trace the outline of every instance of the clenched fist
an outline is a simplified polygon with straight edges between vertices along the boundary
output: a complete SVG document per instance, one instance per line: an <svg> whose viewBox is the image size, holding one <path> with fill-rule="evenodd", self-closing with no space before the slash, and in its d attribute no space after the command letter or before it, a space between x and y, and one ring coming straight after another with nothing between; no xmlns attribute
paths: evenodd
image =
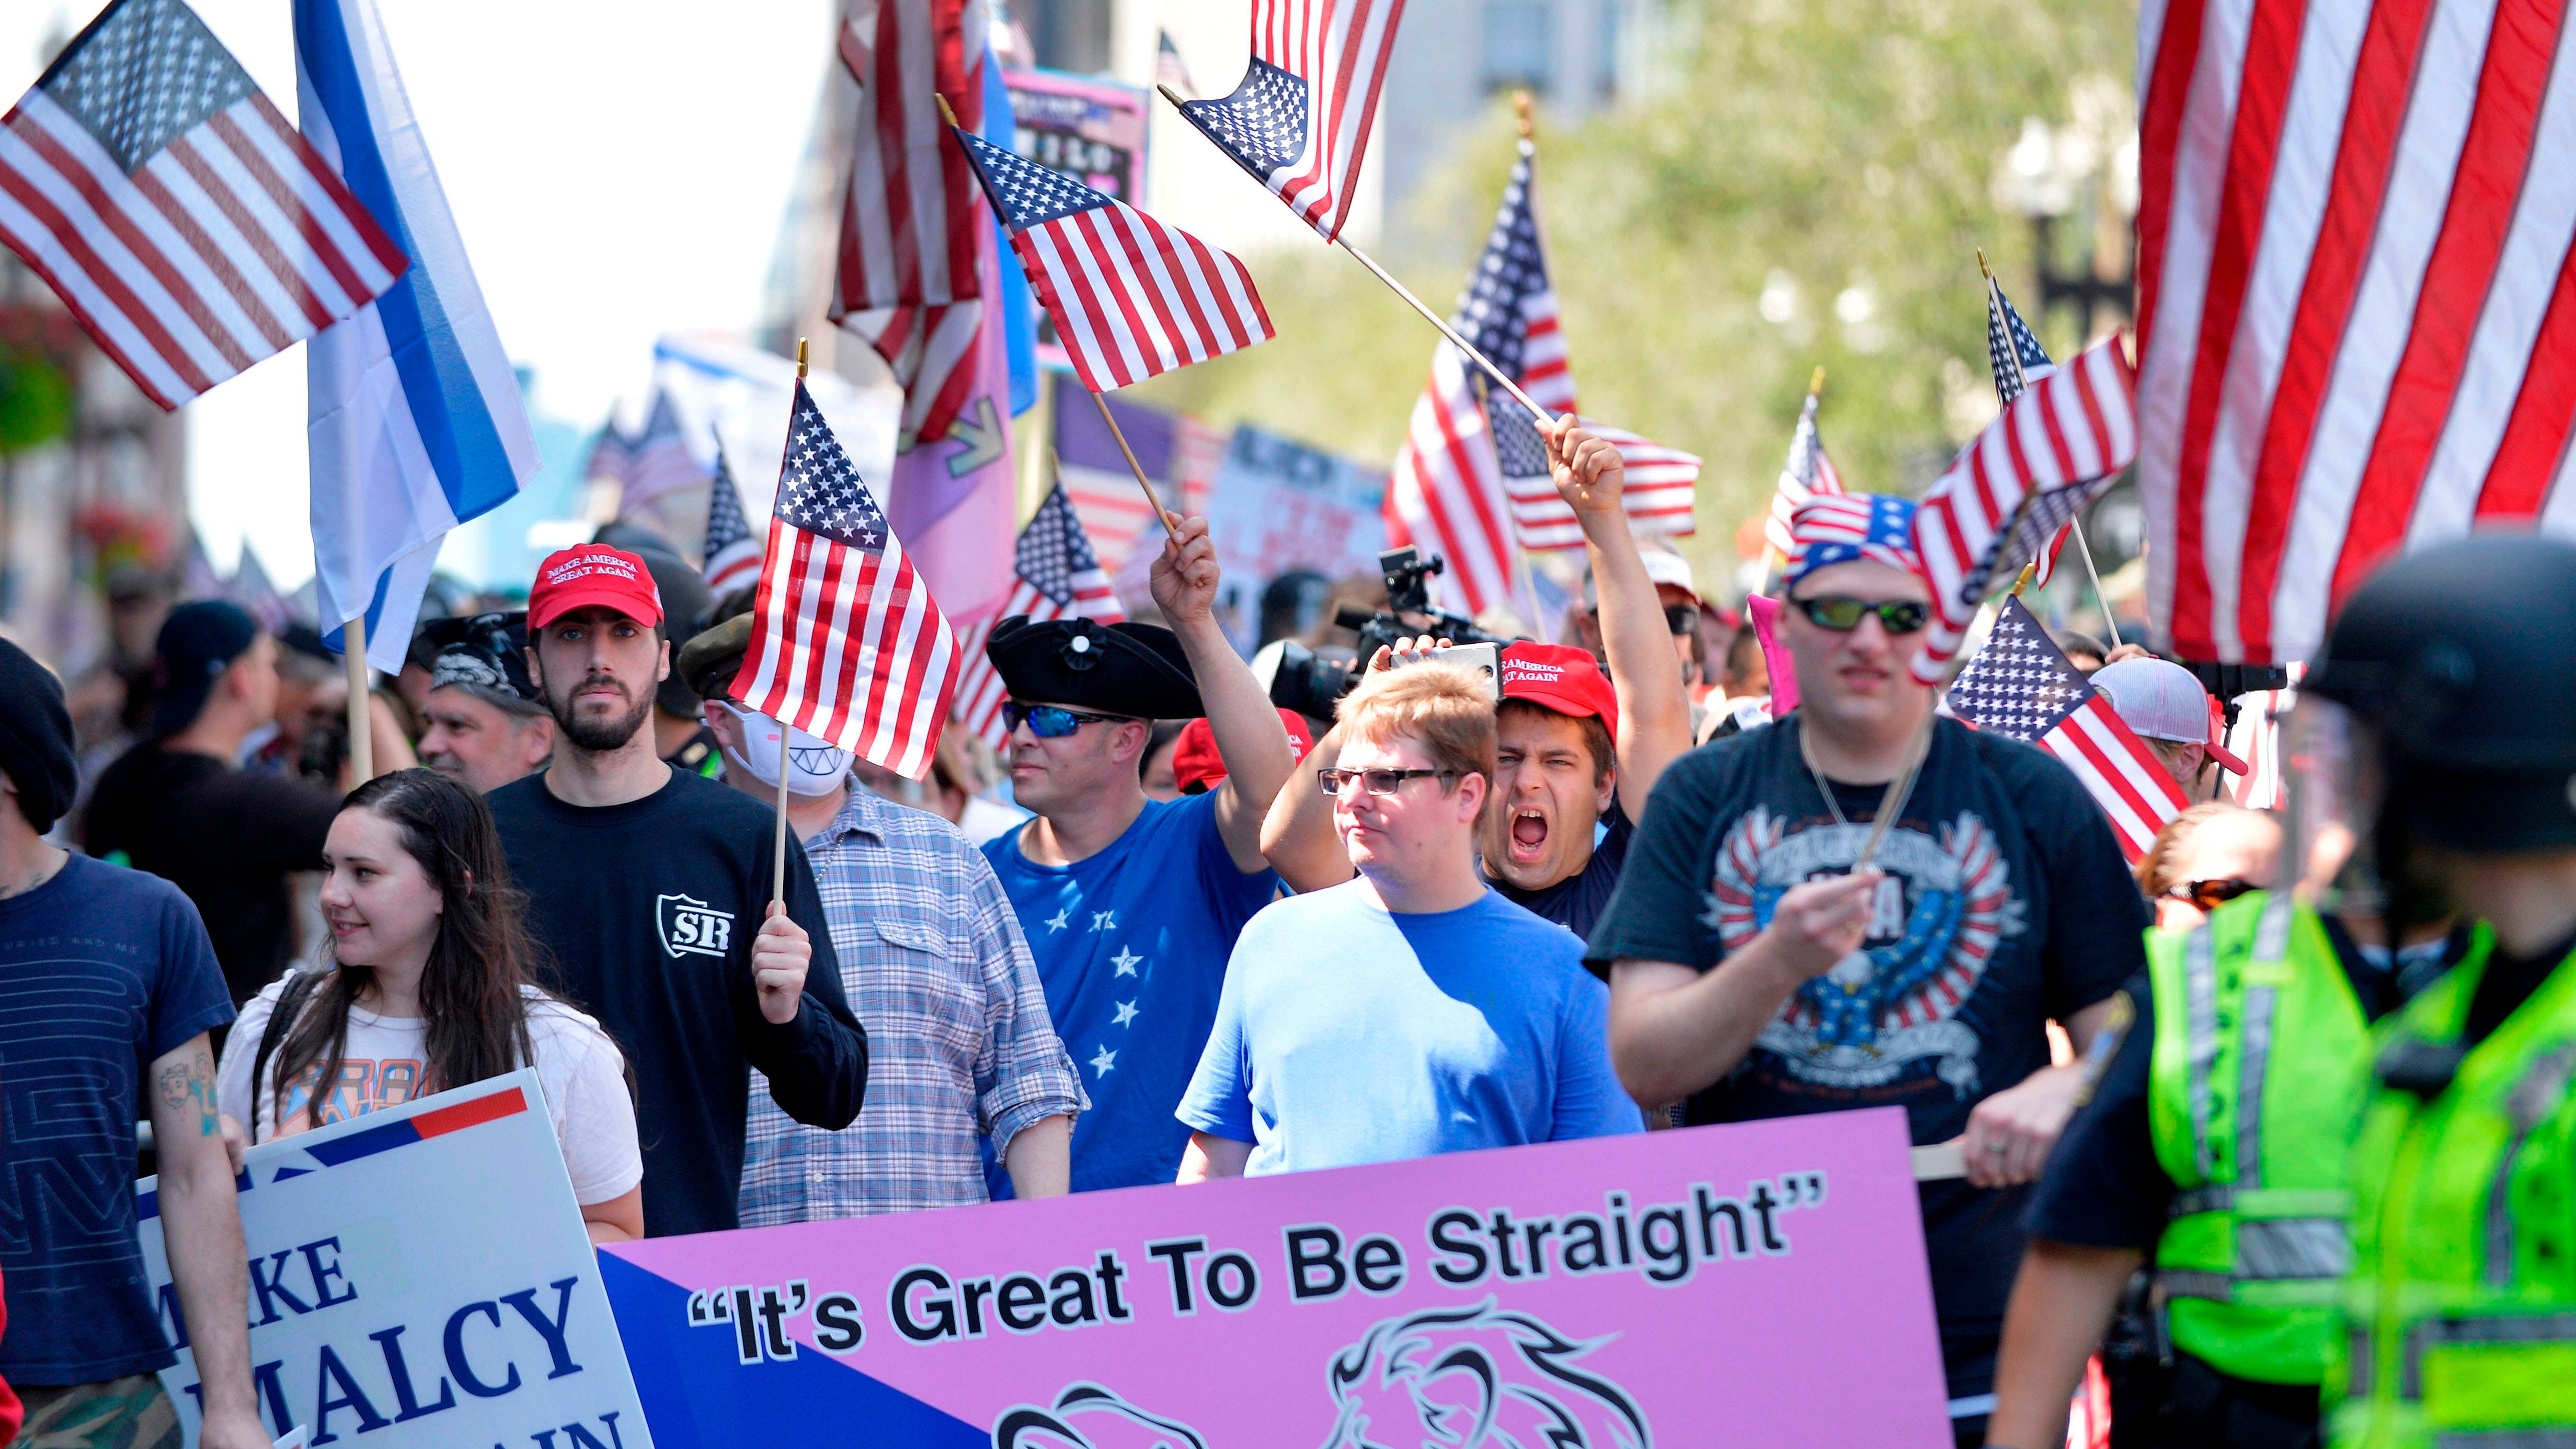
<svg viewBox="0 0 2576 1449"><path fill-rule="evenodd" d="M1884 872L1870 870L1801 883L1784 893L1776 906L1765 934L1777 934L1782 960L1801 982L1822 976L1855 951L1866 937L1878 884L1885 879Z"/></svg>
<svg viewBox="0 0 2576 1449"><path fill-rule="evenodd" d="M801 1006L801 996L811 956L811 942L806 932L787 916L782 902L773 901L754 942L751 965L763 1017L774 1024L784 1025L794 1020Z"/></svg>

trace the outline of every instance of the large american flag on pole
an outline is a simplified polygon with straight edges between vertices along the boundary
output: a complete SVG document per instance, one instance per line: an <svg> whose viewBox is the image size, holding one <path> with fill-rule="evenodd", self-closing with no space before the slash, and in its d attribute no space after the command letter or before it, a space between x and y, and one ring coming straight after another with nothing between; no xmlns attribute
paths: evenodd
<svg viewBox="0 0 2576 1449"><path fill-rule="evenodd" d="M2576 56L2559 2L2290 4L2287 0L2167 0L2142 7L2140 37L2140 487L2148 518L2150 610L2161 634L2185 658L2280 663L2310 658L2337 603L2383 557L2505 521L2576 533L2576 247L2576 185Z"/></svg>
<svg viewBox="0 0 2576 1449"><path fill-rule="evenodd" d="M2007 598L1985 643L1948 692L1951 711L1985 731L2041 747L2068 767L2102 808L2131 863L2142 857L2158 830L2188 803L2161 763L2113 711L2107 699L2075 670L2019 598Z"/></svg>
<svg viewBox="0 0 2576 1449"><path fill-rule="evenodd" d="M248 367L352 314L395 282L409 258L182 0L115 0L76 38L0 123L0 238L50 284L90 336L162 409L176 408Z"/></svg>
<svg viewBox="0 0 2576 1449"><path fill-rule="evenodd" d="M983 651L984 642L997 619L1023 614L1033 622L1083 616L1108 624L1127 617L1089 541L1062 483L1056 484L1021 533L1016 547L1015 586L998 615L973 627L961 642L963 682L956 696L955 718L998 750L1008 742L1000 711L1008 691Z"/></svg>
<svg viewBox="0 0 2576 1449"><path fill-rule="evenodd" d="M984 216L968 161L946 141L937 102L942 95L970 128L982 125L989 9L979 0L862 0L845 17L839 40L840 58L863 92L842 214L830 318L867 339L888 363L907 396L899 433L904 441L945 438L972 391L972 359L982 316L976 247Z"/></svg>
<svg viewBox="0 0 2576 1449"><path fill-rule="evenodd" d="M1820 400L1818 392L1811 388L1803 404L1765 526L1765 539L1775 557L1786 560L1795 550L1790 523L1797 508L1815 496L1843 496L1847 491L1821 440L1816 419Z"/></svg>
<svg viewBox="0 0 2576 1449"><path fill-rule="evenodd" d="M1079 376L1090 391L1102 393L1267 340L1275 334L1248 272L1238 259L1066 175L1013 154L959 128L954 137L969 158Z"/></svg>
<svg viewBox="0 0 2576 1449"><path fill-rule="evenodd" d="M947 623L800 378L796 387L779 487L755 600L753 629L742 668L731 688L733 699L909 778L926 778L957 681L960 661Z"/></svg>
<svg viewBox="0 0 2576 1449"><path fill-rule="evenodd" d="M1502 451L1512 448L1514 468L1546 470L1544 448L1529 414L1506 394L1487 398L1478 372L1445 340L1436 347L1431 379L1414 407L1405 442L1396 459L1383 507L1391 545L1425 544L1446 560L1443 588L1453 588L1472 615L1504 600L1510 594L1512 547ZM1542 405L1562 413L1575 408L1575 386L1545 261L1532 200L1534 147L1524 139L1480 260L1452 315L1452 326Z"/></svg>
<svg viewBox="0 0 2576 1449"><path fill-rule="evenodd" d="M2053 374L2054 364L2044 348L1997 282L1990 274L1986 277L1987 335L1990 365L2000 404L2010 406L2029 386ZM2072 517L2044 540L2034 560L2033 582L2044 587L2052 577L2056 561L2076 526ZM2004 563L2013 563L2012 555L2007 554Z"/></svg>
<svg viewBox="0 0 2576 1449"><path fill-rule="evenodd" d="M1251 56L1246 74L1233 93L1220 99L1183 102L1180 112L1329 242L1339 236L1355 198L1366 145L1405 0L1253 0Z"/></svg>
<svg viewBox="0 0 2576 1449"><path fill-rule="evenodd" d="M2098 343L2016 398L1959 456L1927 492L1915 516L1915 541L1931 591L1934 619L1910 668L1918 682L1936 684L1984 600L1989 582L2001 559L2032 557L2042 543L2106 489L2137 455L2138 427L2133 411L2135 379L2120 340L2116 335Z"/></svg>

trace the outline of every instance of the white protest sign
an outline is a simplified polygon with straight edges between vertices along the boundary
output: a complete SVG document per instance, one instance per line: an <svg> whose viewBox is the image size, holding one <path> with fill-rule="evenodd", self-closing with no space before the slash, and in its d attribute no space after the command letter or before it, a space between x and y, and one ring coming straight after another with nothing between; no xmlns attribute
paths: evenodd
<svg viewBox="0 0 2576 1449"><path fill-rule="evenodd" d="M317 1448L363 1435L368 1448L652 1449L626 1361L534 1070L519 1072L250 1148L239 1201L248 1250L250 1345L255 1394L269 1433ZM163 1245L155 1178L138 1183L141 1241L162 1324L180 1357L162 1376L194 1449L200 1416L199 1384Z"/></svg>

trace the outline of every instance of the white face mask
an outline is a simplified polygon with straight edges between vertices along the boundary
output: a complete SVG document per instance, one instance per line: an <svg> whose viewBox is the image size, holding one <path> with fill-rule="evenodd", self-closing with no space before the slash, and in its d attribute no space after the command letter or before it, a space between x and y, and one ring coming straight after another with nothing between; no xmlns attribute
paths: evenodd
<svg viewBox="0 0 2576 1449"><path fill-rule="evenodd" d="M789 730L787 790L793 795L827 796L840 788L850 773L852 755L825 740L781 723L767 715L746 710L721 699L718 705L732 715L742 732L746 750L725 749L728 762L774 790L778 785L779 738L782 727Z"/></svg>

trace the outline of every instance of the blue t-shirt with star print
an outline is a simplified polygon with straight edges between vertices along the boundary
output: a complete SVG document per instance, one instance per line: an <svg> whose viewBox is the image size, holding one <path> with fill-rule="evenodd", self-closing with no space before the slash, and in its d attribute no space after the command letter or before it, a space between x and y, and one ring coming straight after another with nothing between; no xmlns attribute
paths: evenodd
<svg viewBox="0 0 2576 1449"><path fill-rule="evenodd" d="M1104 850L1064 868L1035 864L1020 851L1016 829L983 846L1030 945L1055 1027L1078 1068L1092 1105L1076 1122L1071 1145L1071 1185L1074 1192L1173 1182L1190 1130L1174 1116L1211 1032L1227 963L1242 927L1275 895L1279 878L1267 870L1246 874L1234 864L1218 828L1213 793L1149 803L1124 833ZM987 1175L996 1200L1011 1196L1007 1176L995 1165Z"/></svg>

